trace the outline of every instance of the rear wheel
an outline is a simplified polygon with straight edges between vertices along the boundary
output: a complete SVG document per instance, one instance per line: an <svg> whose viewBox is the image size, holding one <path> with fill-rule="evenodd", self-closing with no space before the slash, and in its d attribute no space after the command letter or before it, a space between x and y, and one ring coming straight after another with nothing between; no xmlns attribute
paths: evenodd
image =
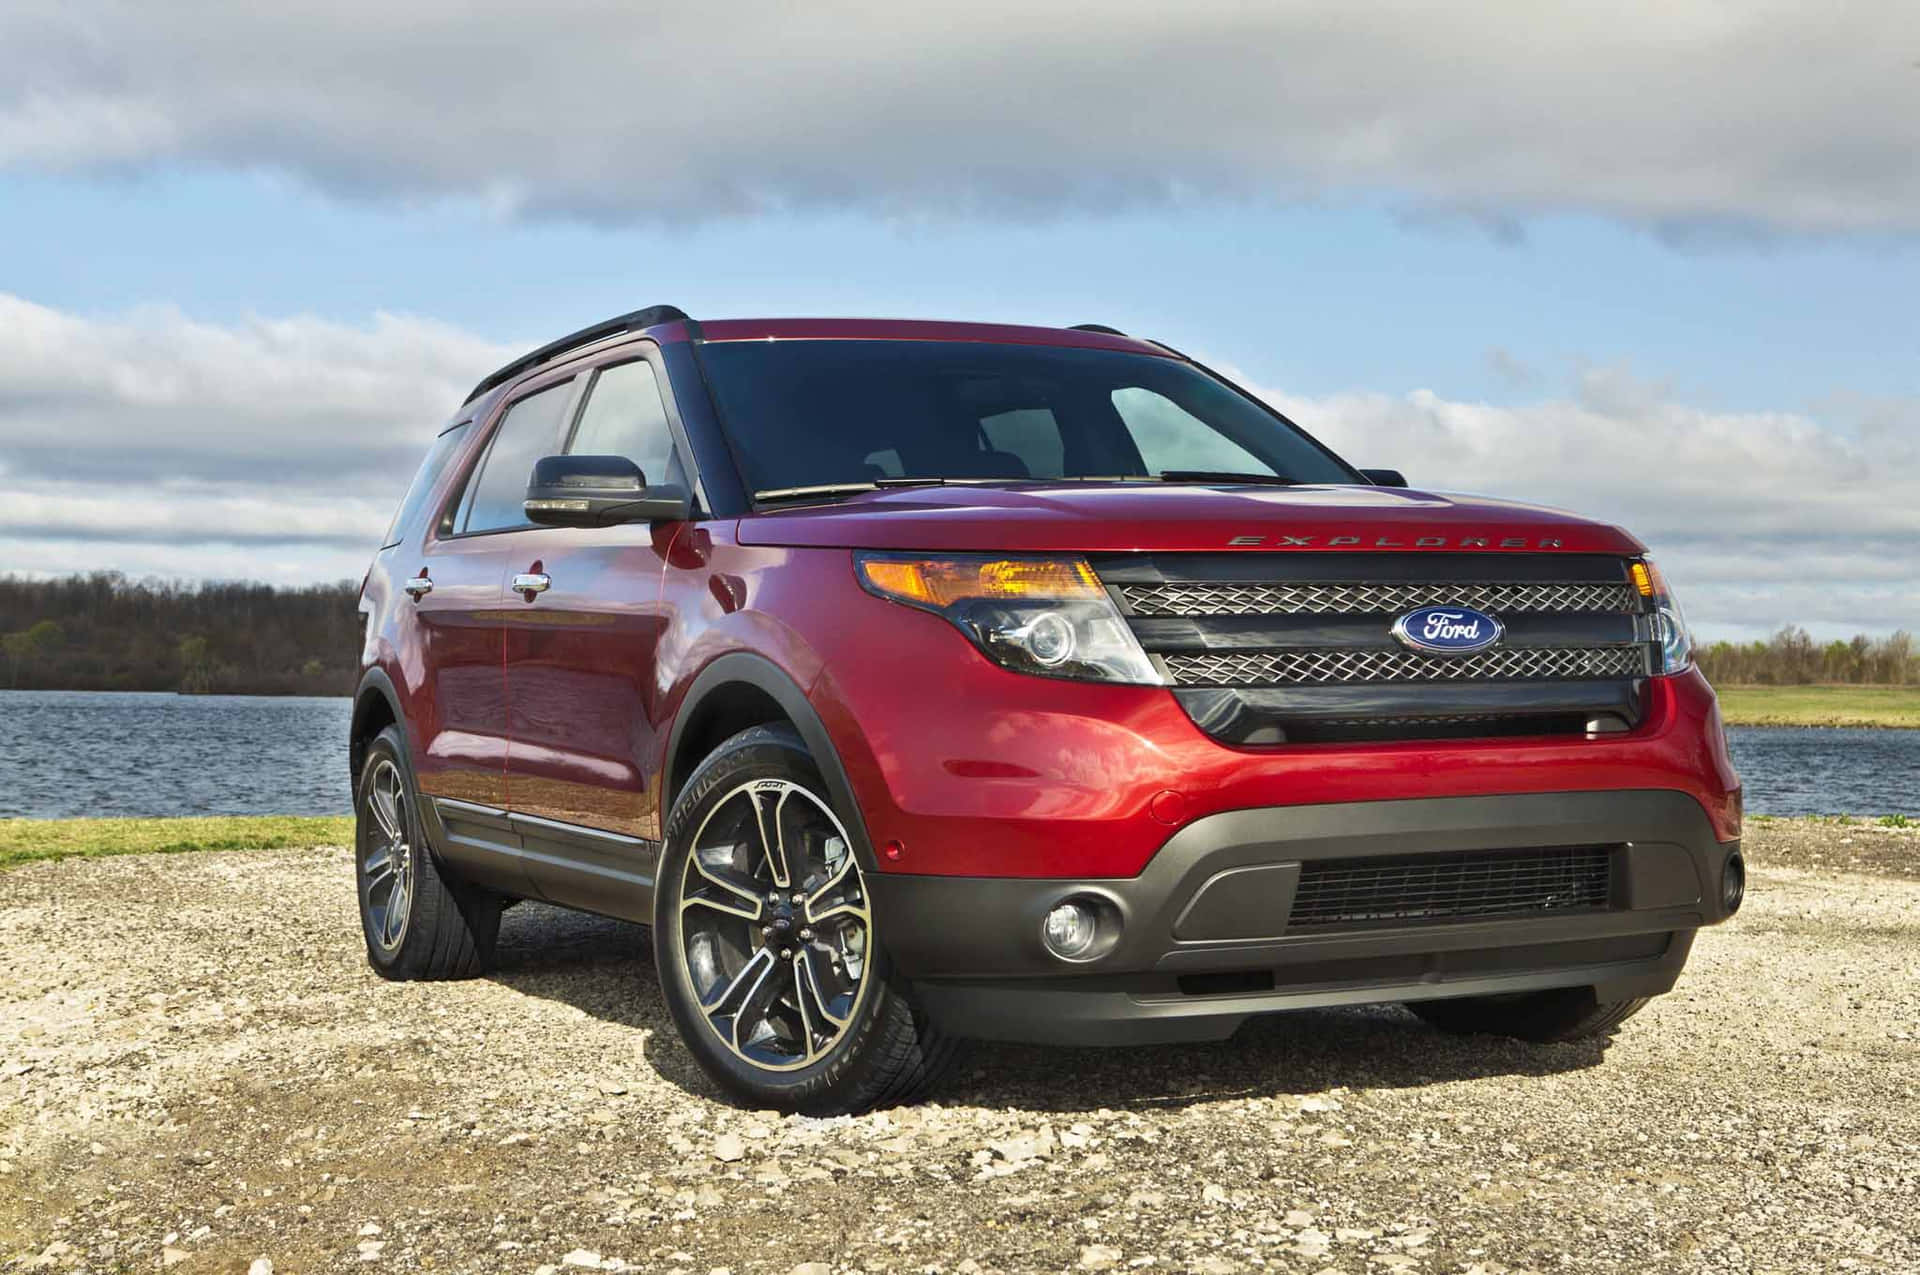
<svg viewBox="0 0 1920 1275"><path fill-rule="evenodd" d="M483 973L491 958L502 908L498 897L446 877L427 846L403 739L398 727L388 726L368 745L355 795L357 892L369 962L378 974L390 979L441 979L469 977Z"/></svg>
<svg viewBox="0 0 1920 1275"><path fill-rule="evenodd" d="M656 961L668 1007L691 1054L722 1088L744 1104L819 1115L852 1113L911 1098L934 1082L954 1050L916 1006L909 987L891 976L862 873L849 836L803 743L789 730L759 726L726 740L692 775L671 811L657 884L654 930Z"/></svg>
<svg viewBox="0 0 1920 1275"><path fill-rule="evenodd" d="M1491 1034L1544 1043L1608 1036L1649 1001L1647 997L1620 1001L1601 1001L1591 985L1506 995L1409 1002L1405 1007L1435 1028L1455 1034Z"/></svg>

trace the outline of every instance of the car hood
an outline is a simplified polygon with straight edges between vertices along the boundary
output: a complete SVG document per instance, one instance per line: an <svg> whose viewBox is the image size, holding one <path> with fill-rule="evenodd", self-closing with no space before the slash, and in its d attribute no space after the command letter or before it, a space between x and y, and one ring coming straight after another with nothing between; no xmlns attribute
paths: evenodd
<svg viewBox="0 0 1920 1275"><path fill-rule="evenodd" d="M1487 498L1396 488L1337 485L1269 486L1118 483L1022 484L1004 487L958 486L904 488L863 493L831 504L764 511L740 519L738 533L741 544L978 552L1072 552L1254 550L1539 550L1633 555L1646 551L1637 539L1615 526L1558 510Z"/></svg>

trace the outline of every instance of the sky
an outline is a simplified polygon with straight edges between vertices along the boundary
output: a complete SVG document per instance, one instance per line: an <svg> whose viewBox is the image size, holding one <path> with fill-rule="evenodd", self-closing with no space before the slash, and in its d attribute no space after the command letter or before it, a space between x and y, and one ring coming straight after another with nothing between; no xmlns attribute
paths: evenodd
<svg viewBox="0 0 1920 1275"><path fill-rule="evenodd" d="M358 577L430 437L480 376L524 349L610 314L668 301L698 316L851 314L1109 325L1164 340L1241 379L1356 462L1403 469L1418 486L1538 501L1622 523L1654 547L1704 638L1752 639L1794 622L1824 638L1920 627L1920 17L1913 4L1627 3L1608 6L1166 3L634 6L623 4L122 3L14 0L0 11L0 572L308 582Z"/></svg>

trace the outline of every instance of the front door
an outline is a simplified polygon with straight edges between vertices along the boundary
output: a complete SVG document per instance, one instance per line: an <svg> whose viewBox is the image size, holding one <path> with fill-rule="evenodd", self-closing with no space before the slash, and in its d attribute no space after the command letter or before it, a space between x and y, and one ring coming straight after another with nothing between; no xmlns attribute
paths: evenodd
<svg viewBox="0 0 1920 1275"><path fill-rule="evenodd" d="M657 650L666 622L661 596L667 552L678 525L630 524L600 529L548 528L517 533L506 602L506 676L510 735L508 801L541 893L553 901L616 915L647 916L661 824L648 783L658 748ZM655 366L630 351L626 360L595 369L565 451L571 454L622 455L634 460L649 483L683 482Z"/></svg>

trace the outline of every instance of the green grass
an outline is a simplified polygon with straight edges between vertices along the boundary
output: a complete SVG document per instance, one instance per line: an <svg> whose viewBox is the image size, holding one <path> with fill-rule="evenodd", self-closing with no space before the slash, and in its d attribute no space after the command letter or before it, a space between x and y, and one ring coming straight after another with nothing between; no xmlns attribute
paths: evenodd
<svg viewBox="0 0 1920 1275"><path fill-rule="evenodd" d="M1716 687L1725 721L1731 725L1786 725L1840 727L1892 727L1920 729L1920 686L1817 685L1795 686L1730 686Z"/></svg>
<svg viewBox="0 0 1920 1275"><path fill-rule="evenodd" d="M353 820L345 817L250 816L244 817L30 819L0 819L0 868L35 860L147 853L173 853L347 844L352 836Z"/></svg>

